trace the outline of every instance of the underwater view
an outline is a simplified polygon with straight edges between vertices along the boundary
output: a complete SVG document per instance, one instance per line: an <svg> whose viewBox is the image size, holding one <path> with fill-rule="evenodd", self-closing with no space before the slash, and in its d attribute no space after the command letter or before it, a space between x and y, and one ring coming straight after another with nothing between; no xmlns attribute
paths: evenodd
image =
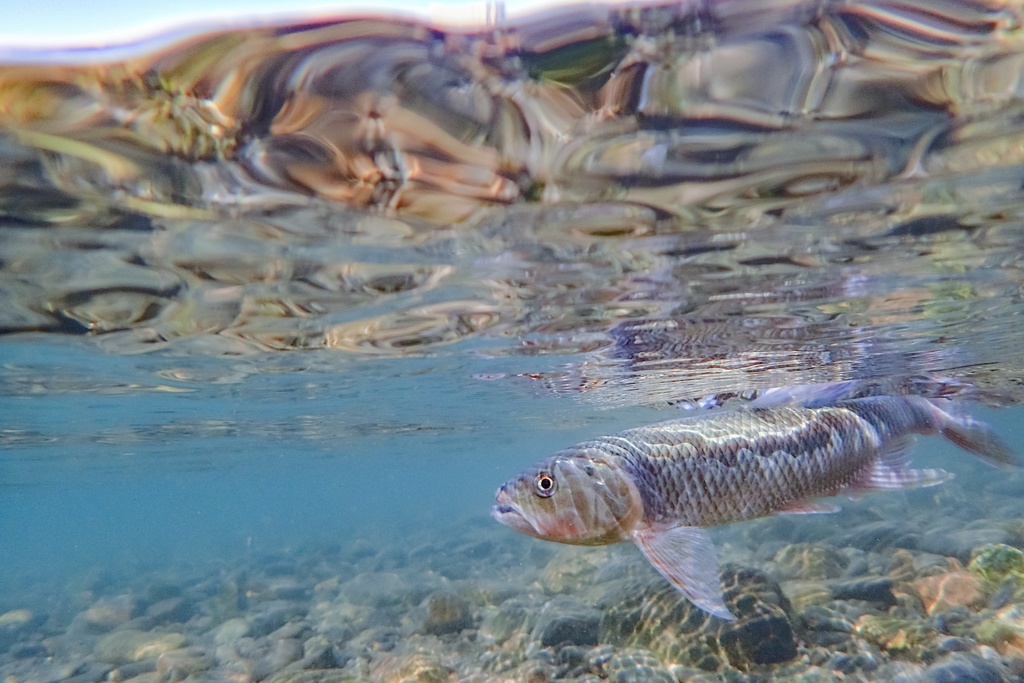
<svg viewBox="0 0 1024 683"><path fill-rule="evenodd" d="M1024 0L686 0L678 3L554 6L509 18L497 4L476 24L368 13L202 27L101 48L0 49L0 673L4 683L300 683L889 681L931 683L1024 682Z"/></svg>

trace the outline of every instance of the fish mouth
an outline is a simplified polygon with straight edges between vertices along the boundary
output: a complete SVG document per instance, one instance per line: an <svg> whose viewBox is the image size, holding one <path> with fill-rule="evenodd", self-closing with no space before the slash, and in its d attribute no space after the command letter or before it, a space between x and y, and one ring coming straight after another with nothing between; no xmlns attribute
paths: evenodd
<svg viewBox="0 0 1024 683"><path fill-rule="evenodd" d="M526 518L523 514L520 507L513 502L512 498L507 491L505 485L502 485L495 494L496 504L491 507L491 517L498 522L514 529L528 533L533 533L533 528Z"/></svg>

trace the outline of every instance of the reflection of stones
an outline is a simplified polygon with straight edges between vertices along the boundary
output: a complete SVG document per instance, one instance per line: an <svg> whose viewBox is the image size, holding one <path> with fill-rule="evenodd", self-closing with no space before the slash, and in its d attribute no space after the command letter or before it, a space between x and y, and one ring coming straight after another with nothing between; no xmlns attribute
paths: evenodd
<svg viewBox="0 0 1024 683"><path fill-rule="evenodd" d="M728 665L744 671L756 665L783 662L796 657L796 644L790 616L792 608L776 583L757 570L726 564L721 572L726 604L737 617L736 622L728 622L711 617L694 606L673 587L660 579L656 583L623 581L619 589L607 596L601 624L602 641L622 646L639 647L649 650L664 660L711 671Z"/></svg>

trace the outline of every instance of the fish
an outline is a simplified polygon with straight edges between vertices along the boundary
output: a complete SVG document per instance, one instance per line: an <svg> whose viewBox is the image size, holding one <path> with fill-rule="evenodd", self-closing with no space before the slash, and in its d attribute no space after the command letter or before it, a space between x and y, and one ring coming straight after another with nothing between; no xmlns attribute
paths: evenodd
<svg viewBox="0 0 1024 683"><path fill-rule="evenodd" d="M842 494L857 497L867 492L935 486L953 477L942 469L910 469L909 455L916 434L940 434L957 446L998 467L1020 466L1014 454L989 426L956 409L952 401L912 395L885 395L847 398L831 401L810 398L799 391L781 391L776 399L674 419L586 441L552 455L499 486L491 512L493 519L531 537L567 544L594 546L633 541L652 566L698 608L726 620L736 619L723 600L715 548L706 528L778 514L833 513L840 508L822 499Z"/></svg>

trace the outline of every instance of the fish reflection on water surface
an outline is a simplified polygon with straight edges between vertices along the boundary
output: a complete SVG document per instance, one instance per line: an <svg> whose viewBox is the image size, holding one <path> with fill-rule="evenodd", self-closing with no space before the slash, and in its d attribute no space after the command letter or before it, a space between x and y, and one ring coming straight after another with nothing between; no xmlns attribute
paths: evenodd
<svg viewBox="0 0 1024 683"><path fill-rule="evenodd" d="M642 427L581 443L547 458L499 487L491 514L496 520L532 537L569 544L601 545L633 540L654 567L699 608L724 619L735 619L723 601L714 546L705 528L780 513L825 513L839 509L816 499L843 493L854 495L870 491L934 486L953 476L941 469L910 469L907 461L914 434L936 433L993 465L1018 464L1015 456L987 425L957 411L952 401L914 396L874 396L822 402L845 387L822 389L819 400L766 399L738 409L720 410ZM788 398L798 398L798 389Z"/></svg>

